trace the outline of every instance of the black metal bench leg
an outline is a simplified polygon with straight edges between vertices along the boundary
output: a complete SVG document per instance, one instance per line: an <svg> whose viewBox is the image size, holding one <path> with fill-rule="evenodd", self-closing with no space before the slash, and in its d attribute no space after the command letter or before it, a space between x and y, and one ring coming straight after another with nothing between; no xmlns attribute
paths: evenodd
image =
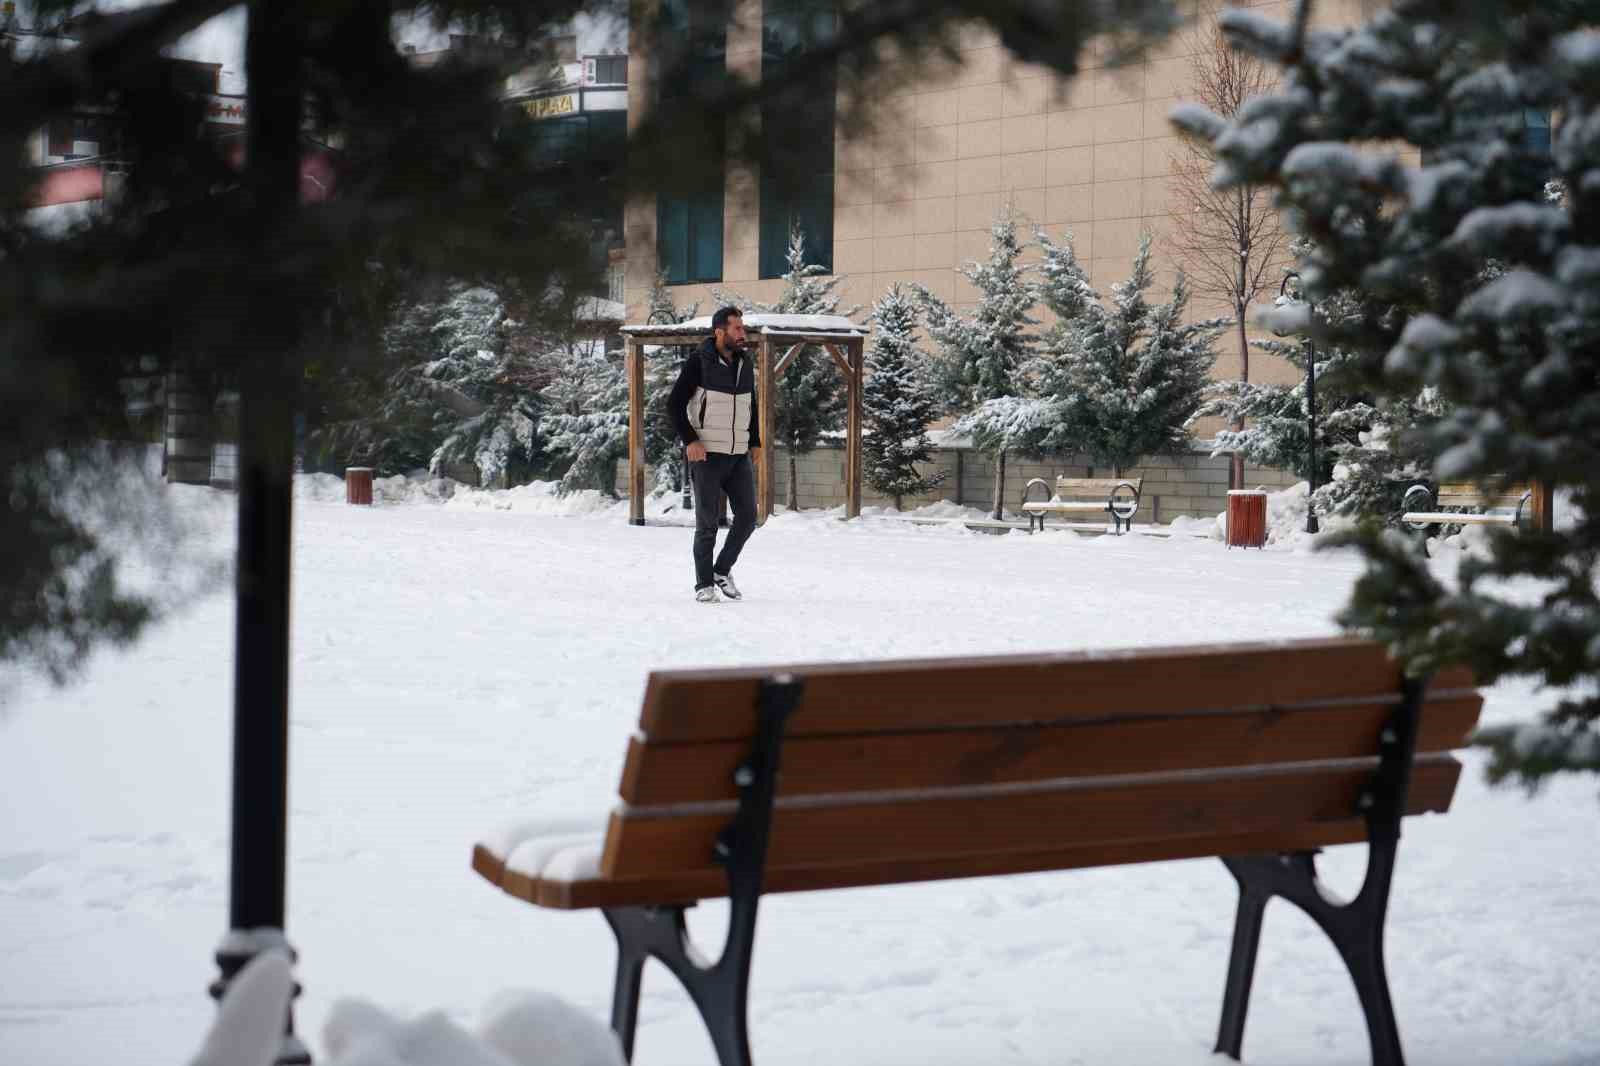
<svg viewBox="0 0 1600 1066"><path fill-rule="evenodd" d="M1373 1066L1403 1066L1404 1061L1384 965L1383 948L1384 923L1396 844L1396 840L1378 840L1371 842L1367 878L1355 900L1340 903L1320 883L1315 872L1315 853L1305 852L1273 856L1242 856L1223 859L1240 884L1241 895L1216 1050L1239 1060L1249 993L1265 903L1275 895L1299 907L1324 931L1340 955L1354 983L1368 1027Z"/></svg>
<svg viewBox="0 0 1600 1066"><path fill-rule="evenodd" d="M683 907L628 907L605 909L604 913L618 938L619 956L611 1022L627 1059L632 1059L644 964L650 957L658 960L681 982L700 1014L716 1050L720 1066L751 1066L747 1021L748 977L753 951L754 914L735 914L724 955L713 965L707 965L696 952L689 937Z"/></svg>
<svg viewBox="0 0 1600 1066"><path fill-rule="evenodd" d="M642 983L643 968L648 956L630 951L611 911L605 911L606 916L618 938L619 949L612 1007L611 1027L618 1036L625 1059L632 1061Z"/></svg>
<svg viewBox="0 0 1600 1066"><path fill-rule="evenodd" d="M1247 1011L1266 905L1271 895L1251 890L1244 881L1240 881L1240 891L1218 1037L1215 1052L1225 1054L1236 1060L1240 1059Z"/></svg>
<svg viewBox="0 0 1600 1066"><path fill-rule="evenodd" d="M614 907L602 911L617 937L619 956L611 1024L631 1062L644 963L655 957L678 978L697 1007L712 1040L720 1066L752 1066L747 1017L749 978L775 798L780 755L787 718L799 703L803 683L785 675L763 681L758 696L758 733L750 753L734 773L740 803L733 821L719 835L712 859L726 868L730 903L729 927L722 955L714 964L707 964L692 945L685 917L686 906Z"/></svg>

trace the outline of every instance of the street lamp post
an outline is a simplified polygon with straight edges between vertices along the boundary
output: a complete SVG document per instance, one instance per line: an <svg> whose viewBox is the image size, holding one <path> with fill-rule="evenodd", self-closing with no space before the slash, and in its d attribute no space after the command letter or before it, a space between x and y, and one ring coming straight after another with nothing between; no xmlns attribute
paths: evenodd
<svg viewBox="0 0 1600 1066"><path fill-rule="evenodd" d="M1317 488L1317 466L1316 437L1317 433L1315 387L1315 354L1314 339L1308 324L1306 335L1308 439L1308 509L1306 531L1313 534L1319 532L1319 525L1314 506L1314 494ZM1292 271L1287 271L1280 286L1280 299L1287 298L1287 287L1290 280L1300 281L1299 273ZM1308 300L1309 316L1314 319L1315 303Z"/></svg>

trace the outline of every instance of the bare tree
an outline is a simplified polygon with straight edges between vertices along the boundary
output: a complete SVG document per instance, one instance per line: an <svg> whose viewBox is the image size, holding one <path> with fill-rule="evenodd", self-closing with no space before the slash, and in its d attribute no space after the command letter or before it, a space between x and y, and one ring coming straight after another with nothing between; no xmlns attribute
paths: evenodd
<svg viewBox="0 0 1600 1066"><path fill-rule="evenodd" d="M1290 238L1265 186L1242 184L1219 190L1212 188L1208 179L1216 159L1209 143L1187 138L1173 163L1171 209L1173 217L1167 242L1188 274L1194 293L1225 300L1234 314L1241 380L1249 381L1249 346L1246 331L1246 311L1277 279L1276 271L1285 258ZM1246 100L1275 88L1274 74L1261 58L1232 49L1216 20L1217 8L1202 5L1191 40L1191 98L1223 118L1232 118ZM1242 488L1244 456L1236 452L1231 456L1230 487ZM1240 419L1233 428L1244 429Z"/></svg>

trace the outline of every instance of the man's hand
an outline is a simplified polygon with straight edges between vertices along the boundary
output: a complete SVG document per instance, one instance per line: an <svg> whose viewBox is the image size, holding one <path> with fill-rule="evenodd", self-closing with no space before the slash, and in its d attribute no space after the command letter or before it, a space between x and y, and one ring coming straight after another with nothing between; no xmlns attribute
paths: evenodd
<svg viewBox="0 0 1600 1066"><path fill-rule="evenodd" d="M703 442L697 440L686 445L686 456L689 462L702 462L706 460L707 456L707 450Z"/></svg>
<svg viewBox="0 0 1600 1066"><path fill-rule="evenodd" d="M759 464L761 457L761 446L749 446L748 453L752 464Z"/></svg>

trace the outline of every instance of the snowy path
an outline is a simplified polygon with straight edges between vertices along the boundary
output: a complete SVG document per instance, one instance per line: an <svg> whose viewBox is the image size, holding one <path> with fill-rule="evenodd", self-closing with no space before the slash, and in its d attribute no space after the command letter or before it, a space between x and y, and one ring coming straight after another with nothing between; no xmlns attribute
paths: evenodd
<svg viewBox="0 0 1600 1066"><path fill-rule="evenodd" d="M332 1000L358 994L404 1012L444 1005L465 1022L500 988L545 987L604 1015L614 956L599 917L535 911L494 891L467 870L469 845L483 831L519 815L591 809L609 803L646 672L656 666L1000 652L1325 634L1359 564L1353 557L1234 551L1204 540L976 534L785 515L757 533L738 572L748 602L709 608L691 603L687 529L625 526L617 517L567 518L432 506L351 507L306 501L297 511L290 934L302 953L299 1028L314 1042ZM194 1048L213 1011L203 992L226 911L231 601L218 595L165 625L132 651L102 654L83 683L62 693L28 687L0 719L0 920L0 1062L177 1066ZM761 1064L1209 1064L1235 899L1220 863L1199 862L773 898L765 905L753 992L753 1044ZM1600 1065L1600 818L1594 781L1559 781L1535 798L1484 787L1473 755L1452 815L1409 826L1390 919L1390 973L1412 1066ZM1306 920L1280 906L1269 912L1245 1052L1255 1066L1356 1066L1367 1061L1362 1019L1336 956ZM710 1049L681 991L651 969L639 1038L640 1066L710 1063ZM1490 693L1491 720L1528 717L1541 697L1507 685ZM1342 887L1360 879L1360 852L1347 848L1326 863ZM722 907L704 906L693 917L714 948Z"/></svg>

